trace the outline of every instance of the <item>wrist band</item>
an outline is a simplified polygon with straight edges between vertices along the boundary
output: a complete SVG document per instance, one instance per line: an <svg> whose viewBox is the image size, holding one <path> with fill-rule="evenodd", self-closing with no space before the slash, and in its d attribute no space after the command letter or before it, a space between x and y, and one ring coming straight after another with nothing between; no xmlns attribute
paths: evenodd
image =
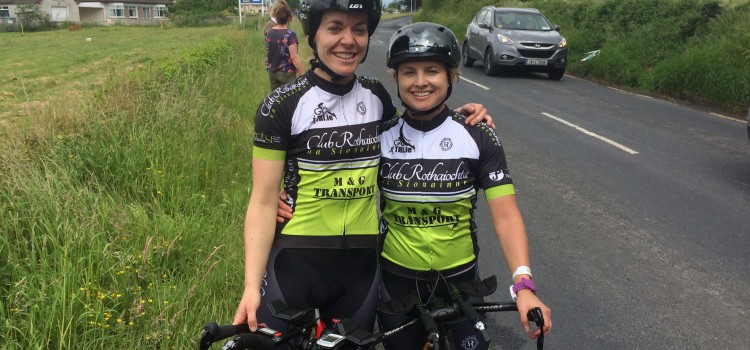
<svg viewBox="0 0 750 350"><path fill-rule="evenodd" d="M520 275L527 275L530 277L532 277L531 270L529 266L518 266L514 273L512 275L512 280L515 280L516 277Z"/></svg>

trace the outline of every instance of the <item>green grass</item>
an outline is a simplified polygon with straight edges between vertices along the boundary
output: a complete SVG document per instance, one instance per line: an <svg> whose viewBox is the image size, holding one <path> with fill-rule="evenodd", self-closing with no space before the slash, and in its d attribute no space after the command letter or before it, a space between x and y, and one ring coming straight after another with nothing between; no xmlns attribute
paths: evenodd
<svg viewBox="0 0 750 350"><path fill-rule="evenodd" d="M2 131L0 139L0 333L3 349L180 349L196 347L196 336L206 321L230 322L242 291L243 281L242 223L251 185L250 167L253 112L268 91L263 63L264 54L260 22L246 25L247 30L231 27L171 29L118 27L109 29L116 37L149 39L140 44L96 37L93 42L110 42L75 59L68 57L75 52L66 45L40 52L30 43L25 52L15 51L17 67L25 66L23 77L28 82L48 79L84 85L86 92L70 100L62 88L38 100L46 102L36 112ZM110 66L118 69L69 75L68 70L89 66L113 56ZM54 32L27 34L31 39L51 46L50 38L61 40L80 33ZM141 48L164 42L167 47L144 53ZM30 96L42 96L41 92L27 87Z"/></svg>
<svg viewBox="0 0 750 350"><path fill-rule="evenodd" d="M177 50L197 45L208 39L222 36L225 32L223 27L187 28L159 27L133 27L114 26L85 28L75 31L63 30L27 33L0 33L4 53L0 57L0 108L0 119L6 122L40 113L54 98L77 99L99 86L110 76L124 73L160 60Z"/></svg>

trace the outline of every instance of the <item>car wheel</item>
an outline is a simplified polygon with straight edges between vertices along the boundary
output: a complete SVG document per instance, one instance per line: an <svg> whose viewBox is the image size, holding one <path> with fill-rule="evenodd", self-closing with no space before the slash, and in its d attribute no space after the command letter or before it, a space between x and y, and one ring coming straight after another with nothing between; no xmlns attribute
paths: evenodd
<svg viewBox="0 0 750 350"><path fill-rule="evenodd" d="M553 68L548 71L548 75L549 79L554 80L559 80L563 77L565 72L565 68Z"/></svg>
<svg viewBox="0 0 750 350"><path fill-rule="evenodd" d="M475 61L475 60L469 57L469 47L468 42L464 42L462 50L462 63L464 67L472 67Z"/></svg>
<svg viewBox="0 0 750 350"><path fill-rule="evenodd" d="M493 62L492 57L492 50L491 48L487 48L485 52L484 59L484 63L483 67L484 69L484 73L489 76L497 75L498 71L498 69L495 63Z"/></svg>

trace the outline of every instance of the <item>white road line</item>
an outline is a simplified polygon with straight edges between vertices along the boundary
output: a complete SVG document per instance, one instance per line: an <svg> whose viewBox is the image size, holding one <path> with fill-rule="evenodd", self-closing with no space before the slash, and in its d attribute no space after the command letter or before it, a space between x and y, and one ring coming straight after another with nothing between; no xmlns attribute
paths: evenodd
<svg viewBox="0 0 750 350"><path fill-rule="evenodd" d="M747 121L742 120L734 118L733 118L720 114L714 112L710 112L709 114L728 120L741 123L747 123Z"/></svg>
<svg viewBox="0 0 750 350"><path fill-rule="evenodd" d="M620 92L633 95L638 96L649 99L653 99L653 97L641 94L639 94L631 92L616 88L612 87L607 87L610 89Z"/></svg>
<svg viewBox="0 0 750 350"><path fill-rule="evenodd" d="M605 142L618 148L632 155L640 153L638 152L618 143L607 138L585 129L567 121L545 112L540 113L547 117L557 121L573 128L585 134L593 137Z"/></svg>
<svg viewBox="0 0 750 350"><path fill-rule="evenodd" d="M460 77L461 80L467 81L467 82L475 85L485 90L490 90L490 88L473 81L465 78L464 77Z"/></svg>

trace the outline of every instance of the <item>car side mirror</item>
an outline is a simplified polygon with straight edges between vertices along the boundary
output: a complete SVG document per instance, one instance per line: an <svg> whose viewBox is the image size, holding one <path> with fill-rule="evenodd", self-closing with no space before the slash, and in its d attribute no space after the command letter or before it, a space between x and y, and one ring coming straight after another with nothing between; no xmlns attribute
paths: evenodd
<svg viewBox="0 0 750 350"><path fill-rule="evenodd" d="M488 24L484 23L478 23L478 26L481 28L485 29L489 29L491 27Z"/></svg>
<svg viewBox="0 0 750 350"><path fill-rule="evenodd" d="M559 25L554 25L554 30L558 32L560 32L561 28Z"/></svg>

